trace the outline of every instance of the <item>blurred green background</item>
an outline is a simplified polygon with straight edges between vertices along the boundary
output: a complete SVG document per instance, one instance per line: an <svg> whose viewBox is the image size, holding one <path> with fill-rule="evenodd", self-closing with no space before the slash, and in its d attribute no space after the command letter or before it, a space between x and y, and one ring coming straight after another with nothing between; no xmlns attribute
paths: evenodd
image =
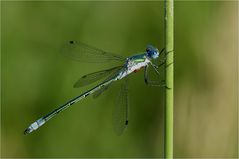
<svg viewBox="0 0 239 159"><path fill-rule="evenodd" d="M1 5L1 157L163 157L164 109L164 89L145 86L143 79L143 71L131 76L130 85L130 120L128 129L122 136L118 136L114 133L112 125L112 109L114 105L114 99L118 89L117 84L99 98L95 100L90 97L78 103L55 118L35 132L27 136L23 135L24 129L35 120L72 98L93 86L77 89L72 88L75 81L84 74L111 67L111 64L90 64L73 61L60 55L59 50L67 40L79 40L102 49L126 56L144 51L147 44L154 44L161 50L164 46L164 6L163 1L153 2L63 2L25 2L3 1ZM190 157L237 157L238 145L238 35L238 2L205 2L188 2L176 1L175 6L175 88L174 131L174 156L183 158Z"/></svg>

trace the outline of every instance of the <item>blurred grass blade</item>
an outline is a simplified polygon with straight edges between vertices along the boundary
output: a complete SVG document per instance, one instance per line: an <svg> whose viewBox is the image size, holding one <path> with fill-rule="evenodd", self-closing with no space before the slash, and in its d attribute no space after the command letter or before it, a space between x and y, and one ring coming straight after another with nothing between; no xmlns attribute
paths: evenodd
<svg viewBox="0 0 239 159"><path fill-rule="evenodd" d="M173 24L174 20L173 15L174 15L173 11L173 7L174 3L173 0L165 0L165 38L166 56L167 56L165 69L166 71L166 90L165 117L165 158L173 158L173 39L174 41L173 34L173 28L174 30Z"/></svg>

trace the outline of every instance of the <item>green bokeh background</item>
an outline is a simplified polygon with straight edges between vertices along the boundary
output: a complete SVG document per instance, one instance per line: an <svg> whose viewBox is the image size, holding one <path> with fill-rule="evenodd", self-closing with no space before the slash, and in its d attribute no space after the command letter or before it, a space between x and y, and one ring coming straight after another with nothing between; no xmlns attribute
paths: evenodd
<svg viewBox="0 0 239 159"><path fill-rule="evenodd" d="M164 47L164 6L163 1L153 2L84 2L76 1L68 2L64 1L58 2L26 2L2 1L1 6L1 157L163 157L164 109L164 89L145 86L143 79L143 71L131 76L130 85L130 119L129 126L123 136L117 136L114 132L112 126L112 110L118 89L117 84L96 100L90 97L78 103L46 124L37 131L27 136L23 135L24 129L32 122L68 100L78 95L92 86L76 89L72 87L75 81L84 74L106 68L111 67L111 63L93 64L82 63L68 59L60 55L60 49L67 40L79 40L102 49L117 53L123 56L128 56L144 51L147 44L153 44L160 49ZM175 6L175 90L174 129L174 157L237 157L238 151L238 31L238 2L202 2L198 1L190 2L176 1Z"/></svg>

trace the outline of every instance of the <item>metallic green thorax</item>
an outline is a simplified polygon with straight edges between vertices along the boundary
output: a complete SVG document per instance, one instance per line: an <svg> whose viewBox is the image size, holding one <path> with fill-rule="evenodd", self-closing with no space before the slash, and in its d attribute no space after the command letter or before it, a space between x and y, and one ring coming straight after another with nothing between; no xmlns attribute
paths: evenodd
<svg viewBox="0 0 239 159"><path fill-rule="evenodd" d="M145 58L141 58L143 59L139 59L133 60L136 62L144 62L145 60Z"/></svg>
<svg viewBox="0 0 239 159"><path fill-rule="evenodd" d="M146 58L145 54L138 54L140 55L136 55L129 58L130 60L135 62L138 63L143 62L147 59Z"/></svg>

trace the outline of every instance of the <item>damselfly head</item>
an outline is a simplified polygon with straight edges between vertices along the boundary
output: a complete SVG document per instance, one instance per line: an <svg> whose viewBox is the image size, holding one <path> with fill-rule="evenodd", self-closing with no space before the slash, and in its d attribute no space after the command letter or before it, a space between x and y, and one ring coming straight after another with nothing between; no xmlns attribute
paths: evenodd
<svg viewBox="0 0 239 159"><path fill-rule="evenodd" d="M159 50L155 47L151 46L153 45L148 45L146 49L146 56L150 58L155 59L159 57Z"/></svg>

